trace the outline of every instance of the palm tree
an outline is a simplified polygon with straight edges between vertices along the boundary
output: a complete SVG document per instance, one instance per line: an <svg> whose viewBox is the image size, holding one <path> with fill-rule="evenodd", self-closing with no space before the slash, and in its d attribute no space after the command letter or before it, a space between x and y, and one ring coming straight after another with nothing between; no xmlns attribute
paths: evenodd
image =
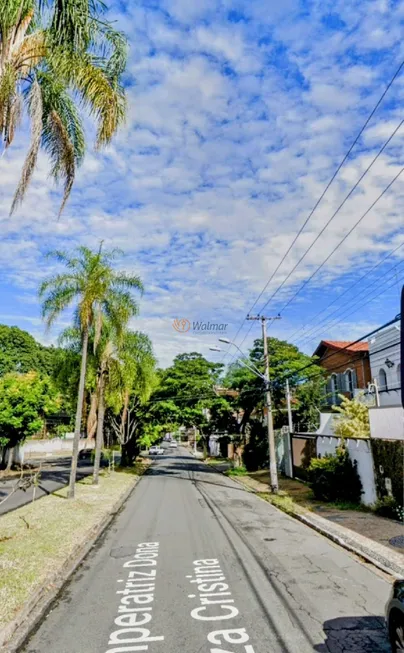
<svg viewBox="0 0 404 653"><path fill-rule="evenodd" d="M118 324L121 316L122 306L125 305L127 311L133 314L137 313L137 302L132 298L131 290L143 291L142 283L138 276L131 276L113 270L112 264L119 252L115 250L109 252L102 251L102 243L96 253L84 246L78 247L75 254L58 251L49 254L66 266L67 271L49 278L42 283L39 294L43 301L42 314L49 328L68 306L75 305L75 323L81 333L81 365L76 414L72 461L69 486L69 498L74 498L78 451L82 419L82 410L86 377L87 355L90 329L93 329L93 341L95 349L101 338L103 315L114 324Z"/></svg>
<svg viewBox="0 0 404 653"><path fill-rule="evenodd" d="M51 173L55 181L63 181L64 193L60 210L61 214L71 191L76 170L85 155L85 139L80 109L89 112L98 124L96 146L101 147L109 142L125 116L125 95L121 82L127 59L127 46L125 37L102 18L106 8L101 0L0 0L0 133L6 149L12 144L25 105L31 121L31 142L11 208L11 214L23 199L36 165L39 150L42 145L51 160Z"/></svg>
<svg viewBox="0 0 404 653"><path fill-rule="evenodd" d="M156 371L156 360L153 353L152 343L146 333L127 331L118 352L120 365L114 369L108 391L108 404L114 414L112 418L112 425L121 445L122 453L122 464L130 460L129 449L131 449L131 441L137 425L137 420L135 415L148 400L157 382Z"/></svg>

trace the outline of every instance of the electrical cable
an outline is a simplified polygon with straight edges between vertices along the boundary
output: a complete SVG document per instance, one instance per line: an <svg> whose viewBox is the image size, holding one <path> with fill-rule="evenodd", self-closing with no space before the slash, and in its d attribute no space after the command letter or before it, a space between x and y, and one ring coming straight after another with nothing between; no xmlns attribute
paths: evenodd
<svg viewBox="0 0 404 653"><path fill-rule="evenodd" d="M349 286L324 308L322 309L311 318L309 322L299 327L288 336L288 339L292 339L302 331L304 332L312 323L338 301L364 279L368 277L370 273L376 269L403 247L404 247L404 242L389 252L388 254L372 267L368 269L368 270ZM325 317L325 321L331 316L334 312Z"/></svg>
<svg viewBox="0 0 404 653"><path fill-rule="evenodd" d="M285 260L321 202L335 179L349 157L352 151L360 139L372 118L378 109L394 82L401 72L404 65L404 59L398 67L364 123L342 160L337 167L331 178L328 182L317 201L297 233L292 242L261 292L256 299L248 312L250 314L266 290ZM232 340L235 342L243 326L246 319L243 319L240 324L236 333ZM221 358L222 363L230 350L230 346ZM251 332L252 327L251 325L247 335ZM243 339L243 344L244 342L247 336Z"/></svg>

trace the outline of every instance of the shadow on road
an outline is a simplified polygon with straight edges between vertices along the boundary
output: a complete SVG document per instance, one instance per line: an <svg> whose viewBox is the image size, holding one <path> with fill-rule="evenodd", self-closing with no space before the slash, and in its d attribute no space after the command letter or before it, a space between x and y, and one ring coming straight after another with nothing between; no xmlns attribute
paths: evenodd
<svg viewBox="0 0 404 653"><path fill-rule="evenodd" d="M388 640L383 617L377 617L367 616L365 617L341 617L329 620L324 623L323 627L327 638L325 643L317 645L313 649L318 653L341 653L345 652L366 653L392 653Z"/></svg>

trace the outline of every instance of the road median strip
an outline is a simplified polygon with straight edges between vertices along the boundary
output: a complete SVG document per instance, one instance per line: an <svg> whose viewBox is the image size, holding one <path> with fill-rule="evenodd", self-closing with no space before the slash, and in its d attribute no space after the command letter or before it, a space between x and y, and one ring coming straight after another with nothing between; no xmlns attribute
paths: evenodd
<svg viewBox="0 0 404 653"><path fill-rule="evenodd" d="M10 653L16 650L46 611L65 582L78 566L124 504L147 467L146 463L133 468L102 474L98 488L93 486L91 477L76 484L76 499L67 501L67 487L0 517L0 653Z"/></svg>

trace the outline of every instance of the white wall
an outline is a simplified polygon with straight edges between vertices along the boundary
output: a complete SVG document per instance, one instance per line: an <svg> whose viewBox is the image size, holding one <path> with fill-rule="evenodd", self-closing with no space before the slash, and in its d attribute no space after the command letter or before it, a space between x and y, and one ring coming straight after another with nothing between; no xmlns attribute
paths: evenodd
<svg viewBox="0 0 404 653"><path fill-rule="evenodd" d="M386 407L373 408L369 409L369 415L371 434L371 438L394 439L404 439L404 409L400 406L384 406Z"/></svg>
<svg viewBox="0 0 404 653"><path fill-rule="evenodd" d="M73 440L69 438L70 439L53 438L55 439L35 440L29 440L21 446L15 448L14 453L14 458L15 462L22 463L31 458L47 457L56 454L54 453L68 454L72 452ZM86 448L94 448L95 444L95 440L79 439L79 450Z"/></svg>
<svg viewBox="0 0 404 653"><path fill-rule="evenodd" d="M351 439L346 439L346 443L351 459L356 460L358 465L357 469L361 480L364 492L361 499L364 504L369 505L374 503L377 498L376 492L373 459L370 444L370 440L360 439L355 440ZM323 456L327 453L333 454L341 441L340 438L331 436L323 436L319 435L317 438L317 455Z"/></svg>

